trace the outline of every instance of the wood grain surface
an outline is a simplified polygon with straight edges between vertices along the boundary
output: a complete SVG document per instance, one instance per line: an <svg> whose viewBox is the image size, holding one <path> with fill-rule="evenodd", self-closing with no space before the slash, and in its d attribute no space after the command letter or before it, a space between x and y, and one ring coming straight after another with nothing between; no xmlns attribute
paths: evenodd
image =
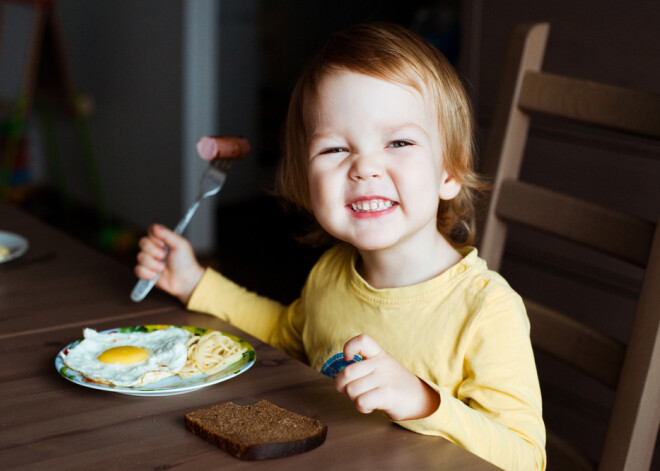
<svg viewBox="0 0 660 471"><path fill-rule="evenodd" d="M34 242L24 261L51 253L55 255L44 262L26 263L0 271L0 317L2 324L0 343L0 461L3 469L294 469L408 469L487 470L495 467L442 438L416 434L394 424L383 413L359 414L349 400L335 391L331 380L302 363L209 314L192 313L165 297L137 304L129 302L128 294L134 281L130 270L47 228L37 221L0 205L0 222L8 214L15 218L12 228ZM87 326L98 330L146 324L188 325L219 330L237 335L252 344L257 354L256 363L242 375L190 393L164 397L137 397L83 387L60 376L54 364L58 352L71 342L82 337L82 329ZM324 422L328 427L327 440L319 448L296 456L259 462L245 462L235 458L188 432L183 425L185 412L227 401L246 405L265 399L279 406Z"/></svg>

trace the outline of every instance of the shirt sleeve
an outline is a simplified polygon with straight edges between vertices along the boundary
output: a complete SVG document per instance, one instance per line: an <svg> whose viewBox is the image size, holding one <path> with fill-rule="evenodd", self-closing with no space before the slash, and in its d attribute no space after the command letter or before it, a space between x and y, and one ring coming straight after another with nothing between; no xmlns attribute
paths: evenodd
<svg viewBox="0 0 660 471"><path fill-rule="evenodd" d="M187 305L188 309L213 315L232 324L248 333L298 359L306 362L306 358L302 344L301 335L304 318L302 312L300 300L296 300L289 306L284 306L278 302L249 291L243 287L233 282L212 269L208 268L194 291Z"/></svg>
<svg viewBox="0 0 660 471"><path fill-rule="evenodd" d="M397 422L402 426L418 433L443 436L481 457L506 470L544 470L546 466L545 441L545 429L542 417L541 399L533 353L529 337L529 322L521 299L517 295L503 297L493 301L485 308L477 322L464 359L464 378L455 395L428 381L426 382L440 394L441 404L437 411L427 418Z"/></svg>

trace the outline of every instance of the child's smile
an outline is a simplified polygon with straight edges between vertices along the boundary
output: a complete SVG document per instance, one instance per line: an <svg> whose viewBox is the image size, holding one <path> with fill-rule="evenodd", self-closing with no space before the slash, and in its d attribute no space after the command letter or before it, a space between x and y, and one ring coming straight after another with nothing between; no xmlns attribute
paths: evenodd
<svg viewBox="0 0 660 471"><path fill-rule="evenodd" d="M363 250L376 251L404 245L417 251L428 250L428 243L442 237L435 228L439 198L452 198L461 187L444 170L442 163L442 145L436 110L422 94L413 88L353 72L339 71L328 75L319 84L317 98L309 110L309 174L310 197L314 215L323 228L335 237Z"/></svg>
<svg viewBox="0 0 660 471"><path fill-rule="evenodd" d="M382 198L358 198L349 204L350 210L354 212L354 217L361 218L366 218L377 217L387 213L394 208L397 203L391 200Z"/></svg>

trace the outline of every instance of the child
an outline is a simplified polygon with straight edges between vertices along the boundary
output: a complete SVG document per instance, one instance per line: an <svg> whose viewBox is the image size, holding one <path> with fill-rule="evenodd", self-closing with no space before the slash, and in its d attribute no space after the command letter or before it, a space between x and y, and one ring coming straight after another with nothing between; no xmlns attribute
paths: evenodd
<svg viewBox="0 0 660 471"><path fill-rule="evenodd" d="M334 35L306 67L291 97L279 185L282 196L313 214L319 226L313 238L331 238L337 242L314 266L299 298L288 307L249 292L212 270L204 270L197 262L188 242L162 226L152 226L148 237L142 239L136 274L144 279L163 272L157 286L179 298L190 309L214 314L333 377L338 391L347 394L361 413L382 410L399 425L419 433L442 436L505 469L545 469L545 434L538 381L529 336L529 324L521 299L498 274L489 271L471 244L474 194L482 186L473 169L471 116L466 95L455 72L439 52L403 27L382 23L355 26ZM164 263L166 245L171 250Z"/></svg>

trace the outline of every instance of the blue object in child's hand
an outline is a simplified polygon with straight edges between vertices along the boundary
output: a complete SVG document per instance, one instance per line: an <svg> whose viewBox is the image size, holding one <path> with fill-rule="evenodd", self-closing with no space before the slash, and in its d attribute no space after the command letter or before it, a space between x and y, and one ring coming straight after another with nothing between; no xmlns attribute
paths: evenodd
<svg viewBox="0 0 660 471"><path fill-rule="evenodd" d="M359 355L355 355L353 359L349 361L344 359L343 353L337 353L327 360L320 371L327 376L334 379L345 367L351 364L362 360L362 357Z"/></svg>

